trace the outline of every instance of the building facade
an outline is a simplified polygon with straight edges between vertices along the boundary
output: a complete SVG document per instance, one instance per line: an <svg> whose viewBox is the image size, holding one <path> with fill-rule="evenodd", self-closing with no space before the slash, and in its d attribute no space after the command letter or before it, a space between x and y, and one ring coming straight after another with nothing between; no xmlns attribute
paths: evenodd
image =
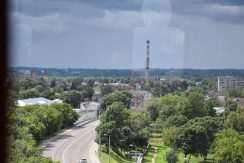
<svg viewBox="0 0 244 163"><path fill-rule="evenodd" d="M218 77L218 92L223 92L228 90L229 89L233 88L237 88L241 89L244 88L244 80L236 77L228 76L224 76L226 77Z"/></svg>

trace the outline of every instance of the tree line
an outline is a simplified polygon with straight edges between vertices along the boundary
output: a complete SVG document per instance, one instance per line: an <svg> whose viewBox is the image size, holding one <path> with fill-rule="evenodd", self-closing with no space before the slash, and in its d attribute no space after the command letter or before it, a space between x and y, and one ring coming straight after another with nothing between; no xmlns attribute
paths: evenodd
<svg viewBox="0 0 244 163"><path fill-rule="evenodd" d="M37 73L38 75L43 76L50 76L67 77L71 76L80 77L78 76L87 77L122 77L143 76L144 74L144 69L135 70L125 69L74 69L70 68L66 69L48 68L25 67L24 67L17 67L13 68L10 68L19 71L29 71L31 70ZM207 70L197 69L151 69L150 72L152 76L177 76L183 78L202 77L202 78L206 77L225 76L230 76L243 77L244 75L244 70L242 69L211 69Z"/></svg>

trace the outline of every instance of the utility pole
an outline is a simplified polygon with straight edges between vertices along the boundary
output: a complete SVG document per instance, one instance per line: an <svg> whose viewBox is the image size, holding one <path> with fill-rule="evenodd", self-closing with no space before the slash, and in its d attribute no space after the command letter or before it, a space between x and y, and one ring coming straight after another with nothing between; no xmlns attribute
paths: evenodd
<svg viewBox="0 0 244 163"><path fill-rule="evenodd" d="M100 130L99 137L99 156L101 159L101 132Z"/></svg>
<svg viewBox="0 0 244 163"><path fill-rule="evenodd" d="M110 135L109 137L109 163L110 163Z"/></svg>

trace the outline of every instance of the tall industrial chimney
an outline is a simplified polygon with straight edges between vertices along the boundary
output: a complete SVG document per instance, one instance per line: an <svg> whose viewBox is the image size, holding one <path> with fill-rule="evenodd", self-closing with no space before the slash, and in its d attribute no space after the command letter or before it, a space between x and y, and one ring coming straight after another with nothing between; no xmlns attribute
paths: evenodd
<svg viewBox="0 0 244 163"><path fill-rule="evenodd" d="M150 53L150 40L148 40L146 41L147 47L147 49L146 56L147 54L146 59L146 64L145 75L145 79L147 83L149 82L150 74L149 75L150 66L149 68L150 59L150 55L149 57Z"/></svg>

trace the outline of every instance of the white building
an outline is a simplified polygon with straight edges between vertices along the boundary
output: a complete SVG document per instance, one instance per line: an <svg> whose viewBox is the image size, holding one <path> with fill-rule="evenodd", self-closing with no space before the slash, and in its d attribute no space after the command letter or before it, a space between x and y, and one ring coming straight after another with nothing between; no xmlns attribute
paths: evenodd
<svg viewBox="0 0 244 163"><path fill-rule="evenodd" d="M224 76L226 77L218 77L218 92L223 92L231 88L238 88L242 89L244 86L244 80L243 80L239 78L228 76Z"/></svg>
<svg viewBox="0 0 244 163"><path fill-rule="evenodd" d="M39 98L35 98L23 99L17 101L17 106L22 107L26 106L27 105L37 105L35 104L42 105L50 105L54 103L62 103L63 101L59 99L51 100L41 97L37 97Z"/></svg>
<svg viewBox="0 0 244 163"><path fill-rule="evenodd" d="M217 115L219 115L223 113L224 113L225 109L224 107L214 107L213 109L215 110Z"/></svg>

